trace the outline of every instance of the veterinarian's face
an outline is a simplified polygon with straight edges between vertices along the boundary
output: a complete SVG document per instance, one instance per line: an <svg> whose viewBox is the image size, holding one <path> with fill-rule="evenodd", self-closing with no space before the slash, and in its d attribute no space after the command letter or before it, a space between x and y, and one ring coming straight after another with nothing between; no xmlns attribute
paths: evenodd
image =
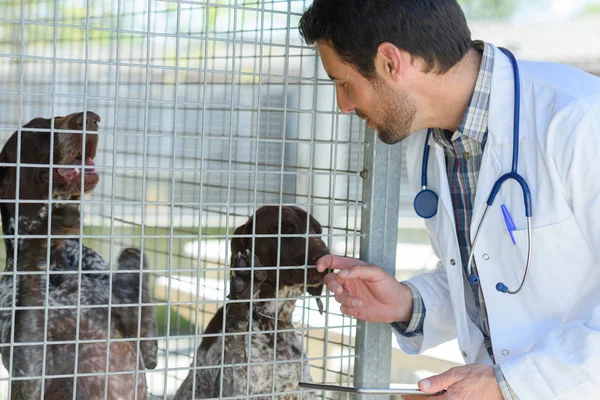
<svg viewBox="0 0 600 400"><path fill-rule="evenodd" d="M346 113L354 112L361 118L367 122L368 126L375 130L382 141L388 144L393 144L407 137L412 131L411 127L415 117L416 111L415 103L407 92L400 88L392 88L382 79L378 76L372 80L367 79L349 64L341 60L334 49L329 44L321 42L318 46L321 59L325 70L336 85L336 93L338 106L341 112Z"/></svg>

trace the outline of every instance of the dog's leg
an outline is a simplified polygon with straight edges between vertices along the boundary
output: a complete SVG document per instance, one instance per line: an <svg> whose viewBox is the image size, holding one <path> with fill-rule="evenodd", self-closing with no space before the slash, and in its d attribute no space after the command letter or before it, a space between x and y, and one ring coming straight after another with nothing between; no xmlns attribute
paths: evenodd
<svg viewBox="0 0 600 400"><path fill-rule="evenodd" d="M250 312L250 298L258 298L260 287L265 280L267 275L265 270L260 269L261 265L257 257L252 255L247 249L245 253L239 253L235 256L231 273L229 298L232 300L247 300L245 301L229 303L226 310L226 322L228 331L244 331L248 329L248 325ZM252 261L252 256L254 259L254 274L250 269ZM253 275L254 282L251 281Z"/></svg>
<svg viewBox="0 0 600 400"><path fill-rule="evenodd" d="M45 271L49 266L48 253L48 242L46 238L23 238L18 248L17 261L17 269L21 272L36 272ZM15 317L15 341L20 343L29 342L44 342L45 313L43 309L18 310ZM13 373L15 377L41 376L43 362L43 345L24 345L15 347L14 354ZM20 276L20 289L16 304L20 307L43 307L46 296L42 285L44 281L41 274L26 274ZM79 208L75 205L53 208L50 231L51 235L76 235L79 230ZM12 389L12 399L37 399L42 391L40 378L35 380L18 380L13 382ZM47 209L44 205L36 217L20 223L20 232L25 235L47 235L47 226L48 222ZM64 239L50 239L51 253L64 244ZM47 369L45 374L49 375L53 372ZM48 361L47 366L53 364Z"/></svg>
<svg viewBox="0 0 600 400"><path fill-rule="evenodd" d="M145 256L143 267L141 253L138 249L129 248L122 251L118 261L120 270L131 270L136 272L124 274L113 274L113 299L120 304L132 304L132 307L121 307L113 309L113 313L119 316L126 337L156 338L158 336L155 311L154 307L146 305L141 305L141 314L140 331L138 336L138 327L140 292L140 272L141 274L141 302L148 305L151 301L147 274L140 271L146 268ZM157 364L158 339L140 340L140 346L145 368L154 369Z"/></svg>

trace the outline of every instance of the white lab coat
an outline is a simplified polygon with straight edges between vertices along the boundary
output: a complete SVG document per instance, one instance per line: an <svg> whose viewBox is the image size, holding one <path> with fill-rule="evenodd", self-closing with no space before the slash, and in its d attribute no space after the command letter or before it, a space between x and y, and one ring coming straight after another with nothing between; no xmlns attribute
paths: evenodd
<svg viewBox="0 0 600 400"><path fill-rule="evenodd" d="M533 210L532 261L528 278L521 292L515 295L499 293L495 288L496 282L504 282L512 291L518 287L524 272L527 247L527 229L522 192L519 185L512 180L505 183L487 215L474 253L486 303L495 358L512 388L521 399L579 399L600 398L600 79L565 65L519 61L521 80L521 110L518 172L527 180L532 194ZM440 260L436 271L416 276L409 280L421 292L426 308L423 336L408 338L397 334L398 343L407 354L416 354L456 337L466 363L491 363L478 328L468 317L467 308L472 311L475 306L470 289L464 280L447 177L443 150L430 139L431 149L428 168L428 187L439 194L438 214L426 222L434 250ZM485 208L485 203L495 180L511 169L513 142L513 73L509 59L495 47L495 57L489 113L489 132L477 185L471 228L471 241ZM405 140L409 180L416 194L420 189L423 149L426 131L416 133ZM512 244L500 207L503 203L507 206L517 227L515 232L516 246Z"/></svg>

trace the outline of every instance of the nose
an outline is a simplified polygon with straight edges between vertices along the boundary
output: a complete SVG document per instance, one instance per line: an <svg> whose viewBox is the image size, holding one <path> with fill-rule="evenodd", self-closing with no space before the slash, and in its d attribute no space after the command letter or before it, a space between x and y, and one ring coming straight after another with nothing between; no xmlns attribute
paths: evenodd
<svg viewBox="0 0 600 400"><path fill-rule="evenodd" d="M84 119L85 119L86 125L86 130L98 130L98 126L97 126L101 119L100 118L96 113L89 111L85 113L83 112L79 113L75 122L83 126Z"/></svg>
<svg viewBox="0 0 600 400"><path fill-rule="evenodd" d="M330 254L330 251L325 243L322 239L315 237L311 237L313 238L309 238L309 263L314 264L320 258L325 255Z"/></svg>
<svg viewBox="0 0 600 400"><path fill-rule="evenodd" d="M349 97L345 92L344 89L336 89L336 96L339 110L343 113L347 114L352 112L356 109L354 104Z"/></svg>

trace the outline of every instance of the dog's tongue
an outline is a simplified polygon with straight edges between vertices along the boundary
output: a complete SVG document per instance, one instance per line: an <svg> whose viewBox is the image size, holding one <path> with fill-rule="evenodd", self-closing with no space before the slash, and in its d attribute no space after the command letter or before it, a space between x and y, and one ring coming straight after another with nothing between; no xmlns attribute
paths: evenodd
<svg viewBox="0 0 600 400"><path fill-rule="evenodd" d="M62 176L65 180L69 181L73 179L79 175L80 174L80 170L78 167L77 169L71 168L58 168L57 170L58 174Z"/></svg>
<svg viewBox="0 0 600 400"><path fill-rule="evenodd" d="M79 176L81 172L81 168L57 168L58 174L62 176L67 182ZM90 157L86 157L85 164L86 168L85 169L85 174L96 174L96 168L88 168L96 166L94 160ZM81 159L74 161L74 164L81 163Z"/></svg>

